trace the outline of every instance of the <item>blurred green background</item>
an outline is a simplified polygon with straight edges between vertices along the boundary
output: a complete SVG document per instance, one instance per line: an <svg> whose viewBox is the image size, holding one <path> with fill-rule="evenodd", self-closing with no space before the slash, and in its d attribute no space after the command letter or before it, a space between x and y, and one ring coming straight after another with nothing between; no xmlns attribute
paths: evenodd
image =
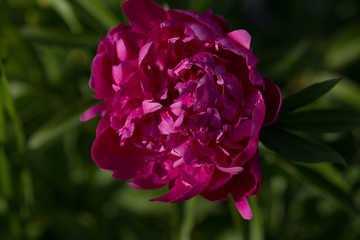
<svg viewBox="0 0 360 240"><path fill-rule="evenodd" d="M99 37L104 36L110 28L126 20L121 8L121 0L0 0L0 55L1 59L0 112L0 239L171 239L177 239L184 217L184 204L151 203L146 201L161 194L166 190L144 191L132 189L124 182L113 180L110 173L100 170L91 159L90 150L99 118L82 123L77 120L83 111L96 103L88 86L91 62L95 55ZM360 2L356 0L293 0L243 0L170 0L156 2L171 8L189 9L203 12L210 9L226 18L233 30L243 28L251 34L253 50L261 62L259 67L262 75L272 78L281 88L285 97L313 83L342 76L342 81L325 97L313 104L311 108L328 108L339 107L360 111ZM311 138L333 147L345 157L348 163L347 167L327 164L301 165L297 168L261 146L263 183L259 196L250 200L255 213L254 220L248 222L231 213L232 209L228 203L216 203L197 198L190 204L193 221L188 221L183 229L192 229L192 239L277 239L360 239L360 218L356 211L360 206L360 130L338 134L306 134Z"/></svg>

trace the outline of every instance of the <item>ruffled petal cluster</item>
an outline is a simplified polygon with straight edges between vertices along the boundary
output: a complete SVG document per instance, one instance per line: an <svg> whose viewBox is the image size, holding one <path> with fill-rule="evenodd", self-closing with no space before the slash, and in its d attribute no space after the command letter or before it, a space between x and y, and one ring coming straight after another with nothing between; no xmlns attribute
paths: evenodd
<svg viewBox="0 0 360 240"><path fill-rule="evenodd" d="M246 219L251 219L252 213L246 197L257 194L261 185L260 160L258 152L259 132L262 126L271 124L276 120L281 104L281 94L279 88L269 79L261 77L257 69L258 61L250 47L251 36L244 30L231 31L224 19L209 11L204 14L192 11L180 10L165 11L162 7L148 0L127 0L121 5L131 25L121 24L111 29L107 36L102 38L92 65L90 86L95 92L95 99L104 99L102 103L91 108L82 115L81 120L86 120L101 114L91 155L99 168L113 171L113 177L122 180L132 180L128 185L141 189L152 189L168 185L169 189L168 193L151 201L177 202L186 200L198 195L212 201L225 201L231 194L241 215Z"/></svg>

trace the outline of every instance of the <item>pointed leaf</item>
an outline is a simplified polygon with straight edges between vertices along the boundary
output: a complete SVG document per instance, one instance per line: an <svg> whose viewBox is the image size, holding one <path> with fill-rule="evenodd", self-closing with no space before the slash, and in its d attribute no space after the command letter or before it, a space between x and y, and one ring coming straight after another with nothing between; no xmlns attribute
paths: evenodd
<svg viewBox="0 0 360 240"><path fill-rule="evenodd" d="M328 177L318 173L317 171L308 166L304 164L293 164L280 160L275 161L279 166L292 175L302 181L304 181L319 189L321 191L336 201L347 210L352 214L357 214L359 216L360 212L355 205L352 199L350 194L337 185L330 181Z"/></svg>
<svg viewBox="0 0 360 240"><path fill-rule="evenodd" d="M340 78L336 79L335 79L322 82L314 84L304 89L299 92L292 95L283 100L283 102L281 111L282 115L284 113L290 112L308 104L311 103L319 98L325 94L335 86L340 80Z"/></svg>
<svg viewBox="0 0 360 240"><path fill-rule="evenodd" d="M115 26L120 22L115 15L104 6L101 1L91 0L75 0L76 3L87 12L105 27L109 29Z"/></svg>
<svg viewBox="0 0 360 240"><path fill-rule="evenodd" d="M347 110L337 109L324 109L320 110L310 110L292 113L284 116L277 122L278 125L284 128L295 130L305 131L320 132L337 132L348 131L358 127L360 127L360 113L355 112Z"/></svg>
<svg viewBox="0 0 360 240"><path fill-rule="evenodd" d="M265 238L265 234L263 218L261 213L261 209L258 203L257 197L253 196L248 198L250 199L249 200L251 208L253 212L253 218L249 223L249 239L252 240L264 240Z"/></svg>
<svg viewBox="0 0 360 240"><path fill-rule="evenodd" d="M28 144L29 148L35 150L33 149L38 149L49 143L55 141L61 137L66 133L70 131L80 124L79 117L84 111L84 107L75 111L70 112L70 113L66 110L60 113L51 120L46 123L32 134L29 139Z"/></svg>
<svg viewBox="0 0 360 240"><path fill-rule="evenodd" d="M0 96L1 104L3 104L3 108L7 111L10 118L14 127L16 144L17 144L17 150L22 154L25 150L25 137L21 121L16 111L14 103L12 98L9 92L7 76L6 76L4 68L2 63L0 61Z"/></svg>
<svg viewBox="0 0 360 240"><path fill-rule="evenodd" d="M51 44L57 44L65 46L81 46L96 47L98 44L98 36L92 35L74 35L64 32L62 32L46 29L26 27L21 30L21 34L29 40Z"/></svg>
<svg viewBox="0 0 360 240"><path fill-rule="evenodd" d="M333 149L327 146L314 142L293 134L277 128L271 127L263 127L260 134L260 140L268 149L272 150L281 156L289 159L289 160L307 163L330 162L346 165L345 159Z"/></svg>
<svg viewBox="0 0 360 240"><path fill-rule="evenodd" d="M68 1L64 0L58 0L54 1L50 1L50 3L54 9L54 10L58 12L58 13L63 19L66 22L72 33L79 33L82 31L82 27L75 14L74 10L72 6Z"/></svg>

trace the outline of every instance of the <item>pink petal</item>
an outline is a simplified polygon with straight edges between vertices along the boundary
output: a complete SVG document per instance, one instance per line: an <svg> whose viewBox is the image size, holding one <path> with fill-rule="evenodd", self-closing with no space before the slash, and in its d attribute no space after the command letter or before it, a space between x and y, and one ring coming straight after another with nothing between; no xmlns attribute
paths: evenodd
<svg viewBox="0 0 360 240"><path fill-rule="evenodd" d="M178 102L176 102L171 105L170 105L169 109L170 107L171 112L177 116L183 115L181 116L183 116L185 111L182 108L182 102L180 101Z"/></svg>
<svg viewBox="0 0 360 240"><path fill-rule="evenodd" d="M114 27L108 32L107 37L111 39L116 41L117 39L118 41L118 34L122 32L123 31L129 30L131 29L128 25L121 23L120 24L115 27Z"/></svg>
<svg viewBox="0 0 360 240"><path fill-rule="evenodd" d="M232 174L231 174L215 169L211 177L211 179L206 189L206 191L210 192L213 191L217 190L225 184L232 178Z"/></svg>
<svg viewBox="0 0 360 240"><path fill-rule="evenodd" d="M258 146L258 140L252 140L254 141L249 141L248 147L247 145L246 148L237 155L231 165L232 167L241 166L242 166L247 162L252 159L255 154L256 154Z"/></svg>
<svg viewBox="0 0 360 240"><path fill-rule="evenodd" d="M161 133L166 135L177 132L174 127L174 122L172 118L168 112L165 112L160 114L161 118L161 121L159 125L159 129Z"/></svg>
<svg viewBox="0 0 360 240"><path fill-rule="evenodd" d="M112 68L112 74L114 81L117 85L120 85L125 82L128 77L136 70L137 66L137 61L135 60L124 60L126 61L122 61L119 65L113 65Z"/></svg>
<svg viewBox="0 0 360 240"><path fill-rule="evenodd" d="M99 104L98 104L85 111L80 117L80 121L86 121L95 117L101 113L105 110L106 110L106 106L104 102Z"/></svg>
<svg viewBox="0 0 360 240"><path fill-rule="evenodd" d="M223 172L225 173L234 174L238 174L244 171L244 168L239 166L235 167L226 167L216 166L217 168L218 169Z"/></svg>
<svg viewBox="0 0 360 240"><path fill-rule="evenodd" d="M182 10L176 9L177 10L173 10L169 11L171 16L175 16L173 14L173 12L177 12L177 17L175 20L183 21L188 22L197 22L202 24L208 27L209 29L213 31L218 35L224 35L223 31L221 27L218 23L208 16L195 11L186 10Z"/></svg>
<svg viewBox="0 0 360 240"><path fill-rule="evenodd" d="M175 9L177 10L169 10L168 12L171 18L175 20L177 22L182 23L189 28L190 31L186 34L188 34L192 33L195 37L202 41L207 41L215 39L217 35L222 35L220 34L216 34L215 30L216 31L218 31L222 32L222 30L220 26L215 22L214 22L209 18L203 15L191 11L183 10L179 10ZM197 17L205 19L206 18L208 22L206 23L198 20ZM208 26L212 24L212 27ZM211 28L214 27L214 29ZM197 15L202 15L200 16Z"/></svg>
<svg viewBox="0 0 360 240"><path fill-rule="evenodd" d="M113 177L118 179L125 180L131 179L135 177L138 171L141 171L145 163L144 156L151 155L150 152L139 148L135 146L129 141L125 143L124 147L120 147L120 138L113 129L109 128L101 133L95 140L92 149L92 157L96 163L100 168L113 171Z"/></svg>
<svg viewBox="0 0 360 240"><path fill-rule="evenodd" d="M136 31L142 32L146 32L150 31L152 27L152 23L167 20L168 18L167 12L160 6L153 2L149 0L127 0L122 4L122 8L129 21L132 28Z"/></svg>
<svg viewBox="0 0 360 240"><path fill-rule="evenodd" d="M151 201L173 202L177 202L187 200L201 193L206 187L210 180L211 172L214 170L210 170L210 172L206 172L204 169L200 169L200 171L196 171L195 169L191 170L189 169L193 167L190 167L184 171L187 172L182 174L182 177L193 183L184 184L184 182L181 178L177 178L174 183L174 184L170 189L168 193L158 198L150 200ZM192 178L197 178L194 182ZM204 168L202 165L200 168Z"/></svg>
<svg viewBox="0 0 360 240"><path fill-rule="evenodd" d="M113 82L112 77L112 66L111 59L105 54L107 53L100 53L102 54L97 54L92 63L92 70L91 77L89 83L90 87L97 93L94 96L95 99L107 99L112 98L113 94L114 96L114 91L112 87Z"/></svg>
<svg viewBox="0 0 360 240"><path fill-rule="evenodd" d="M229 135L229 140L231 140L233 142L237 142L242 140L247 137L250 137L252 125L252 121L249 119L243 121L235 128L233 130Z"/></svg>
<svg viewBox="0 0 360 240"><path fill-rule="evenodd" d="M259 151L257 151L255 155L254 154L253 159L248 162L249 170L250 172L255 178L256 183L253 190L252 191L254 195L257 195L260 189L261 183L261 175L260 160L261 162Z"/></svg>
<svg viewBox="0 0 360 240"><path fill-rule="evenodd" d="M271 79L265 78L265 89L263 94L265 102L266 110L264 125L270 125L275 122L280 112L280 110L282 103L282 99L281 92L278 86L271 81Z"/></svg>
<svg viewBox="0 0 360 240"><path fill-rule="evenodd" d="M231 38L233 40L239 44L243 47L249 50L250 48L251 37L249 33L245 30L236 30L227 34L227 36Z"/></svg>
<svg viewBox="0 0 360 240"><path fill-rule="evenodd" d="M246 62L249 69L259 63L259 61L251 51L240 46L231 39L222 35L215 40L219 45L220 46L226 50L228 50L246 59Z"/></svg>
<svg viewBox="0 0 360 240"><path fill-rule="evenodd" d="M150 42L146 44L140 49L140 50L138 58L139 59L138 62L139 67L140 65L143 61L145 57L146 57L149 52L150 48L154 45L152 44L154 43Z"/></svg>
<svg viewBox="0 0 360 240"><path fill-rule="evenodd" d="M227 33L231 31L231 29L224 18L222 16L213 14L211 10L209 10L206 13L205 12L206 16L210 18L214 21L215 21L221 26L224 33Z"/></svg>
<svg viewBox="0 0 360 240"><path fill-rule="evenodd" d="M144 100L142 103L143 110L144 114L153 113L151 112L156 112L156 111L161 109L162 108L162 104L158 103L159 102L155 102L152 100Z"/></svg>
<svg viewBox="0 0 360 240"><path fill-rule="evenodd" d="M131 60L136 60L138 57L138 53L140 48L144 43L144 39L146 39L146 36L136 32L129 30L118 33L118 39L116 42L116 48L117 56L120 61Z"/></svg>
<svg viewBox="0 0 360 240"><path fill-rule="evenodd" d="M238 200L235 200L235 204L240 214L244 219L249 220L253 217L252 211L248 202L246 198L244 197Z"/></svg>
<svg viewBox="0 0 360 240"><path fill-rule="evenodd" d="M109 56L113 63L116 63L117 61L116 53L115 49L115 45L114 41L109 38L100 38L101 43L104 47L106 50L107 55Z"/></svg>
<svg viewBox="0 0 360 240"><path fill-rule="evenodd" d="M109 111L105 111L105 112L99 122L96 130L96 136L97 136L101 135L104 131L110 127Z"/></svg>
<svg viewBox="0 0 360 240"><path fill-rule="evenodd" d="M214 108L218 107L221 103L222 99L221 95L215 81L209 73L206 73L199 81L196 89L195 89L193 94L195 98L194 103L194 107L199 111L204 111L208 108Z"/></svg>

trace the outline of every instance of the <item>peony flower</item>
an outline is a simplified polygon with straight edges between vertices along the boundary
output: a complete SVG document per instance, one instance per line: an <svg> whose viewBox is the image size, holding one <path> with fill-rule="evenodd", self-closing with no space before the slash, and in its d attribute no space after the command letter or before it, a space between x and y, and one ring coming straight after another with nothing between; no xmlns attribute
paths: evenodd
<svg viewBox="0 0 360 240"><path fill-rule="evenodd" d="M131 25L121 24L111 29L106 37L102 38L92 65L90 86L95 92L94 98L104 101L86 111L81 117L82 122L101 113L102 117L97 127L96 136L92 149L92 158L100 168L113 171L113 178L124 180L132 180L128 185L140 189L153 189L168 185L169 190L166 194L150 201L177 202L187 200L198 195L212 201L226 201L230 193L243 219L251 219L252 213L246 197L257 194L261 185L260 160L258 151L259 133L263 125L268 125L274 122L278 115L282 99L279 88L269 79L261 77L257 69L258 61L250 47L251 36L244 30L231 31L225 20L209 11L204 14L192 11L180 10L165 11L162 7L148 0L127 0L121 5Z"/></svg>

